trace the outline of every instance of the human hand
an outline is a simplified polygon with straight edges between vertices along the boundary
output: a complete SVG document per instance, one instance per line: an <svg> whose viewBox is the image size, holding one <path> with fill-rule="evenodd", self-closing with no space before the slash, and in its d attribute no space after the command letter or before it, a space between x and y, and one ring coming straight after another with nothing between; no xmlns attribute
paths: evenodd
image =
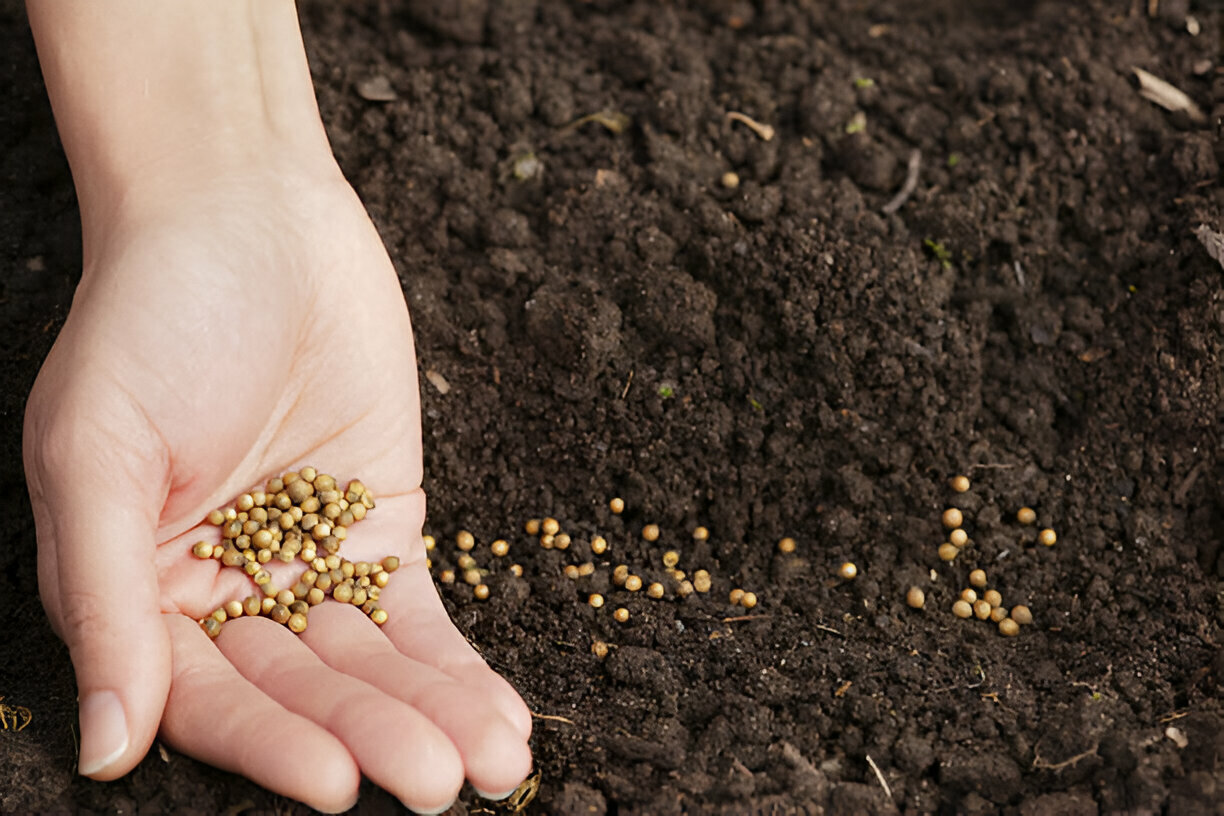
<svg viewBox="0 0 1224 816"><path fill-rule="evenodd" d="M513 790L530 770L530 714L516 692L486 665L449 621L424 564L422 462L417 375L409 320L396 274L364 209L337 172L307 177L295 169L263 166L179 178L149 196L128 198L96 228L71 313L37 380L26 414L25 463L37 527L40 591L51 621L70 648L81 699L81 772L98 779L116 779L140 761L158 730L174 748L327 812L353 805L362 773L417 811L450 804L465 778L494 797ZM351 531L341 553L352 561L398 555L402 564L379 601L391 618L380 628L351 605L327 602L312 608L308 628L300 637L266 618L231 619L212 642L195 621L226 601L253 594L249 577L190 555L193 542L219 538L204 516L272 475L309 464L343 482L359 477L377 496L377 509ZM289 587L303 567L275 563L275 585Z"/></svg>

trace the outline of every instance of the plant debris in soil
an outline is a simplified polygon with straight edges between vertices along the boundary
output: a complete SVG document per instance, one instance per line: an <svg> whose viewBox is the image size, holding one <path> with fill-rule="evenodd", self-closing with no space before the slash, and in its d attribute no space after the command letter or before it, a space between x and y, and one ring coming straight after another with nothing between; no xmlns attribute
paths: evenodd
<svg viewBox="0 0 1224 816"><path fill-rule="evenodd" d="M756 608L730 607L722 591L662 602L637 593L622 624L565 576L566 550L521 547L522 575L481 602L459 583L439 587L455 621L536 711L537 793L523 813L1213 813L1224 794L1222 467L1224 277L1196 229L1224 232L1221 10L1187 0L1088 2L617 2L412 0L361 5L302 2L300 12L323 117L340 163L367 205L401 274L424 372L423 406L430 530L467 529L486 542L541 511L614 540L611 557L645 565L670 548L760 598ZM31 713L25 728L0 729L0 810L70 812L303 813L301 806L160 747L124 779L104 785L74 776L76 699L69 661L35 601L34 536L20 465L20 419L26 393L68 309L81 255L75 201L21 8L0 9L5 54L3 261L3 495L0 611L8 625L0 681L4 705ZM1034 621L1013 638L946 612L978 568L1007 601L1027 603ZM936 553L951 475L974 482L956 501L972 544L946 565ZM1185 93L1207 121L1144 99L1135 67ZM1031 546L1038 529L1013 523L1022 504L1057 531L1057 546ZM368 788L355 813L399 813L390 796ZM466 792L454 813L507 812ZM882 211L909 183L913 151L923 158L908 198ZM905 602L911 586L924 590L922 610ZM656 543L634 532L658 523Z"/></svg>

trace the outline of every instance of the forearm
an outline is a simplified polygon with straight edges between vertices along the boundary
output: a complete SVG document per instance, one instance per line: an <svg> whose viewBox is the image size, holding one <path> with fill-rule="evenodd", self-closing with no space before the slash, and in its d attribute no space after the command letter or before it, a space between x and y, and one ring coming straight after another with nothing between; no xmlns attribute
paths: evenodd
<svg viewBox="0 0 1224 816"><path fill-rule="evenodd" d="M324 168L334 166L319 116L292 0L208 0L75 2L71 0L28 0L28 12L50 98L78 192L86 235L131 196L168 194L177 185L205 182L224 173L285 160Z"/></svg>

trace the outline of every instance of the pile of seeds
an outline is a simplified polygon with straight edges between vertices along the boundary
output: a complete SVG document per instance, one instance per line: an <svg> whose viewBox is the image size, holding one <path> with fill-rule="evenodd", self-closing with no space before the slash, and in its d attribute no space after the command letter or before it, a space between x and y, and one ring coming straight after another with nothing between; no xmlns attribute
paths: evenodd
<svg viewBox="0 0 1224 816"><path fill-rule="evenodd" d="M214 639L228 618L263 615L299 634L307 628L309 609L328 599L357 606L377 624L385 623L388 617L377 601L400 562L394 555L379 562L351 562L338 554L350 526L364 519L375 506L373 494L358 480L354 479L342 490L333 477L306 466L271 479L262 487L241 495L232 506L213 510L206 519L221 530L222 543L197 542L191 550L198 559L218 559L223 566L243 570L262 593L226 603L197 622ZM278 590L266 565L276 558L290 565L297 559L308 565L291 588Z"/></svg>
<svg viewBox="0 0 1224 816"><path fill-rule="evenodd" d="M575 553L578 563L568 563L561 569L565 577L576 582L591 578L599 570L607 570L613 593L625 601L640 593L653 600L663 600L670 597L681 599L711 592L714 582L708 569L697 569L690 575L680 568L681 554L673 548L661 554L661 568L644 565L636 568L610 559L612 546L604 535L593 534L584 542L578 532L567 532L556 517L528 519L522 529L543 549ZM451 586L460 582L472 586L472 597L478 600L487 600L492 592L486 581L491 569L481 567L473 555L477 542L471 531L461 530L455 536L454 568L446 567L437 571L437 580ZM630 619L630 611L625 605L612 605L603 592L587 591L585 601L592 609L602 609L609 604L613 620L623 623ZM729 605L751 609L760 602L756 593L735 587L728 594ZM488 545L489 554L496 559L507 558L512 548L507 538L498 538ZM647 522L640 530L641 540L651 544L658 542L665 532L656 524ZM609 510L618 515L626 511L626 502L617 496L608 501ZM711 533L705 526L696 526L690 534L695 542L706 541ZM777 546L781 553L793 553L797 547L794 538L784 538ZM424 541L431 556L438 553L438 541L427 534ZM522 567L515 562L508 570L516 577L523 575ZM589 548L592 557L584 559L581 555ZM426 565L432 568L433 562L431 558Z"/></svg>
<svg viewBox="0 0 1224 816"><path fill-rule="evenodd" d="M1011 637L1019 634L1020 625L1032 623L1032 611L1026 605L1015 605L1010 611L1004 606L1001 593L995 589L989 589L986 571L974 568L969 574L969 586L963 589L950 609L957 618L987 620L997 623L1000 634ZM942 514L942 524L949 530L947 540L937 548L940 559L952 563L970 542L967 532L963 529L964 515L958 507L948 507ZM920 609L925 606L925 595L921 588L914 586L907 591L906 601L909 606ZM971 488L970 480L965 475L955 475L948 483L955 493L964 493ZM1035 524L1036 512L1028 507L1021 507L1016 514L1016 520L1023 525ZM1046 528L1037 535L1038 542L1046 546L1052 546L1058 541L1054 529Z"/></svg>

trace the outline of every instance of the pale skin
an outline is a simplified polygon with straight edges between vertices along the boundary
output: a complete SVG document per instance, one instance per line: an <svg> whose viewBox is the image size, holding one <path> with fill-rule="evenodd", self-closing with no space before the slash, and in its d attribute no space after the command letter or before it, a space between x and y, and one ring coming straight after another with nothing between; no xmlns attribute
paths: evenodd
<svg viewBox="0 0 1224 816"><path fill-rule="evenodd" d="M396 273L363 207L334 163L316 107L294 7L288 0L75 3L29 0L28 9L49 93L81 203L84 271L68 318L36 381L26 413L24 455L37 528L40 592L51 621L70 649L80 695L80 772L99 780L117 779L139 763L157 734L172 747L329 813L353 806L363 774L421 813L443 809L453 801L464 779L493 798L509 794L531 770L529 711L512 687L489 668L449 621L424 565L422 463L418 386L410 322ZM351 531L342 553L352 560L398 556L403 564L381 597L391 619L380 628L353 607L329 601L313 609L301 637L263 617L230 620L212 642L195 622L220 604L255 592L247 576L190 555L194 541L219 535L204 516L270 477L307 464L344 481L358 477L378 496L378 507ZM273 581L287 588L290 578L283 567Z"/></svg>

